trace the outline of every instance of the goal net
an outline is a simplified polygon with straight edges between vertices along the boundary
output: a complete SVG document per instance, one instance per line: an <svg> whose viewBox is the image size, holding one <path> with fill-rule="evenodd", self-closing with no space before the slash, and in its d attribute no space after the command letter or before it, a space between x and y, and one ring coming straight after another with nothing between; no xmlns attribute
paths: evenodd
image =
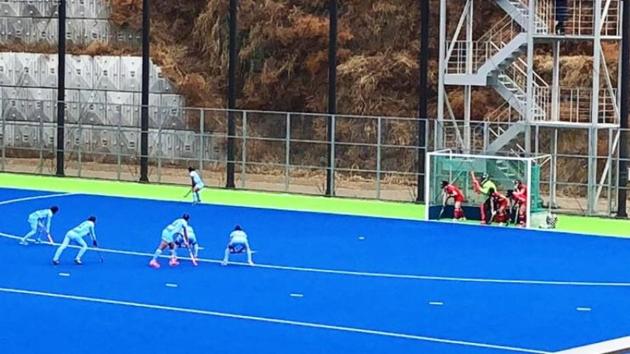
<svg viewBox="0 0 630 354"><path fill-rule="evenodd" d="M520 226L530 228L553 228L557 219L544 207L541 188L546 183L540 183L544 173L550 178L548 171L543 172L542 167L550 161L550 155L544 155L533 157L517 157L467 154L454 153L450 149L428 153L426 170L427 174L425 190L425 199L427 204L425 219L430 220L476 220L485 224L497 224L509 226Z"/></svg>

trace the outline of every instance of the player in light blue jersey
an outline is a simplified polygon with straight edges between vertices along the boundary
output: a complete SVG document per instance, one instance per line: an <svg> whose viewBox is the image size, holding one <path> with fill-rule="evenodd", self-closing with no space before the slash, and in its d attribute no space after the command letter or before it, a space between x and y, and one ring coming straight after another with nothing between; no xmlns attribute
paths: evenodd
<svg viewBox="0 0 630 354"><path fill-rule="evenodd" d="M190 216L184 213L182 217L174 221L162 231L161 241L153 256L153 257L149 263L150 266L156 269L160 268L160 265L157 259L162 254L163 250L169 247L171 251L171 258L169 262L170 267L179 265L177 258L177 254L175 240L176 234L183 234L185 246L189 246L187 227Z"/></svg>
<svg viewBox="0 0 630 354"><path fill-rule="evenodd" d="M177 233L175 240L176 245L180 248L183 247L187 247L191 248L194 257L196 258L198 257L199 247L194 230L189 224L186 228L188 239L188 246L186 246L185 237L183 232Z"/></svg>
<svg viewBox="0 0 630 354"><path fill-rule="evenodd" d="M40 237L42 233L45 233L51 243L52 243L52 238L50 234L50 230L52 218L60 209L56 206L52 206L51 208L47 209L38 210L31 213L28 218L28 222L32 231L28 233L21 239L20 244L24 245L28 245L28 240L32 238L33 236L37 236L34 241L38 243L41 242Z"/></svg>
<svg viewBox="0 0 630 354"><path fill-rule="evenodd" d="M90 236L94 247L98 247L96 238L95 229L96 217L90 216L88 219L66 233L63 241L57 250L53 258L53 264L56 265L60 264L59 258L71 241L76 243L81 246L81 247L74 261L78 265L82 265L81 257L84 255L88 247L84 239L85 236Z"/></svg>
<svg viewBox="0 0 630 354"><path fill-rule="evenodd" d="M193 198L193 204L196 204L201 202L200 196L200 192L205 186L199 174L196 170L195 168L191 167L188 168L190 179L191 177L191 187Z"/></svg>
<svg viewBox="0 0 630 354"><path fill-rule="evenodd" d="M230 254L236 254L246 252L249 265L254 265L252 258L252 251L248 241L248 237L246 233L242 230L241 226L236 225L234 229L230 234L230 239L228 244L225 250L224 258L221 264L225 266L228 262Z"/></svg>

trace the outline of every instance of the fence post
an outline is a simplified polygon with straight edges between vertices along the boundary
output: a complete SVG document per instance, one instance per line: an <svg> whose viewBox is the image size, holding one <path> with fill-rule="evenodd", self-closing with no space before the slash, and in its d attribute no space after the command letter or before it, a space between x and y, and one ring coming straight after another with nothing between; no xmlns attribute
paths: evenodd
<svg viewBox="0 0 630 354"><path fill-rule="evenodd" d="M382 135L381 137L382 129L382 118L378 116L377 123L377 154L376 177L376 195L377 199L381 199L381 155Z"/></svg>
<svg viewBox="0 0 630 354"><path fill-rule="evenodd" d="M82 169L82 149L81 151L82 145L82 118L83 117L79 116L78 125L78 137L79 141L78 148L78 177L81 177ZM81 109L80 112L82 111Z"/></svg>
<svg viewBox="0 0 630 354"><path fill-rule="evenodd" d="M6 134L6 120L4 116L4 114L2 114L2 143L2 147L1 145L2 150L1 155L2 153L1 160L1 169L3 173L5 170L6 147L6 139L7 141ZM4 103L3 100L2 102L0 102L3 106Z"/></svg>
<svg viewBox="0 0 630 354"><path fill-rule="evenodd" d="M65 129L65 73L66 69L65 65L66 45L66 0L59 0L58 7L58 61L57 76L58 83L57 94L57 140L56 163L56 175L61 177L65 175L64 169Z"/></svg>
<svg viewBox="0 0 630 354"><path fill-rule="evenodd" d="M122 141L121 143L122 137L121 122L121 118L119 115L117 130L117 137L115 141L116 141L117 149L117 180L121 180L121 163L122 145ZM120 106L121 110L122 112L122 106L121 108Z"/></svg>
<svg viewBox="0 0 630 354"><path fill-rule="evenodd" d="M291 125L291 117L290 113L286 113L286 122L285 127L286 131L285 136L285 192L288 192L289 188L289 180L290 152L290 147Z"/></svg>
<svg viewBox="0 0 630 354"><path fill-rule="evenodd" d="M203 175L203 165L205 149L205 145L204 144L205 140L204 133L205 115L205 111L204 109L200 109L200 121L199 126L200 136L199 143L200 147L199 158L199 169L201 174Z"/></svg>
<svg viewBox="0 0 630 354"><path fill-rule="evenodd" d="M328 185L327 196L335 196L335 151L336 129L336 116L332 115L330 118L330 134L329 147L330 151L329 156L329 166Z"/></svg>
<svg viewBox="0 0 630 354"><path fill-rule="evenodd" d="M150 53L150 0L143 0L142 19L142 80L141 103L141 121L140 144L140 175L139 182L149 183L148 172L148 153L149 114L150 66L151 68Z"/></svg>
<svg viewBox="0 0 630 354"><path fill-rule="evenodd" d="M245 189L246 169L246 160L247 156L246 155L247 133L247 112L243 110L242 125L242 137L241 142L242 146L241 151L241 188Z"/></svg>
<svg viewBox="0 0 630 354"><path fill-rule="evenodd" d="M39 155L38 172L40 175L43 174L43 132L44 128L43 119L41 115L40 114L39 125L38 139L39 145Z"/></svg>

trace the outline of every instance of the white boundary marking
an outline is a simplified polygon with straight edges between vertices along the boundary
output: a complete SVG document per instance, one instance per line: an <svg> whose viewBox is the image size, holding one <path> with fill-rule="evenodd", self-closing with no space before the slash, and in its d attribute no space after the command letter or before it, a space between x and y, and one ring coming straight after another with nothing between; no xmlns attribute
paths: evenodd
<svg viewBox="0 0 630 354"><path fill-rule="evenodd" d="M178 286L177 284L171 283L166 283L165 286L171 288L177 288Z"/></svg>
<svg viewBox="0 0 630 354"><path fill-rule="evenodd" d="M65 273L61 272L63 273L58 273L59 276L64 277L70 277L70 273Z"/></svg>
<svg viewBox="0 0 630 354"><path fill-rule="evenodd" d="M51 194L35 196L27 197L20 198L2 201L0 201L0 205L6 205L20 202L27 201L52 198L77 195L81 194L79 193L59 193L57 194Z"/></svg>
<svg viewBox="0 0 630 354"><path fill-rule="evenodd" d="M246 315L205 310L142 303L73 295L9 288L0 288L0 292L7 293L37 296L78 301L131 307L174 312L201 315L215 317L235 319L278 324L301 327L322 329L395 338L455 345L501 350L524 353L550 354L550 352L538 350L507 346L447 339L400 333L366 329L344 326L329 325L316 323Z"/></svg>
<svg viewBox="0 0 630 354"><path fill-rule="evenodd" d="M606 341L600 342L556 352L556 354L594 354L615 353L630 348L630 336L628 337L623 337Z"/></svg>
<svg viewBox="0 0 630 354"><path fill-rule="evenodd" d="M429 302L429 305L438 306L442 306L445 304L442 302L436 301L433 301Z"/></svg>
<svg viewBox="0 0 630 354"><path fill-rule="evenodd" d="M613 287L630 288L630 282L613 282L579 281L543 280L511 279L456 277L402 274L367 272L340 270L274 265L262 264L257 263L251 266L243 262L230 262L230 264L246 266L256 268L290 271L315 273L379 278L400 279L430 281L461 282L472 283L526 285L561 286L600 287ZM152 257L153 253L130 251L102 248L92 248L91 246L90 250L97 250L108 253L133 256ZM197 258L198 263L209 263L220 264L222 260L216 259ZM21 237L0 232L0 237L17 240L21 240ZM40 245L49 246L58 246L59 243L51 244L47 242ZM181 259L190 260L190 257L178 257ZM170 256L162 254L161 258L169 258ZM70 248L80 248L75 245L69 245Z"/></svg>
<svg viewBox="0 0 630 354"><path fill-rule="evenodd" d="M592 309L589 307L577 307L576 310L580 312L590 312Z"/></svg>
<svg viewBox="0 0 630 354"><path fill-rule="evenodd" d="M303 294L299 293L293 293L289 294L290 297L299 298L303 298L304 296Z"/></svg>

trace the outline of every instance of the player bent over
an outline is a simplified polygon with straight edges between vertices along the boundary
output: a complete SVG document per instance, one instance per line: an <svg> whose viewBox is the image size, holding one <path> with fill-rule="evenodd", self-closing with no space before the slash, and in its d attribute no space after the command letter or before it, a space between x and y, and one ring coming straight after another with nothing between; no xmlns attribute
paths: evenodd
<svg viewBox="0 0 630 354"><path fill-rule="evenodd" d="M491 189L490 191L491 195L491 200L492 220L497 222L500 225L505 226L509 220L509 209L510 203L508 198L504 195Z"/></svg>
<svg viewBox="0 0 630 354"><path fill-rule="evenodd" d="M90 216L88 219L76 227L67 232L62 243L58 248L53 258L53 264L56 265L60 264L59 258L71 241L76 243L81 246L81 247L74 261L78 265L82 265L81 258L86 251L88 247L84 239L83 238L88 235L90 236L94 247L98 247L96 238L95 229L96 217Z"/></svg>
<svg viewBox="0 0 630 354"><path fill-rule="evenodd" d="M247 253L248 263L250 265L254 265L252 258L252 253L251 248L248 242L248 236L242 229L239 225L236 225L234 229L230 234L230 240L225 250L224 258L221 264L225 266L227 265L230 254L236 254L245 252Z"/></svg>
<svg viewBox="0 0 630 354"><path fill-rule="evenodd" d="M191 167L188 168L190 179L191 177L191 186L193 197L193 204L196 204L201 202L200 196L200 192L204 187L205 186L201 178L195 168Z"/></svg>
<svg viewBox="0 0 630 354"><path fill-rule="evenodd" d="M171 251L171 258L169 262L170 267L179 265L177 258L177 254L175 240L175 236L180 233L183 234L185 244L188 245L188 235L187 233L188 221L191 217L187 214L184 213L182 217L174 221L162 231L161 241L153 256L152 260L151 260L148 265L156 269L161 267L157 259L168 246Z"/></svg>
<svg viewBox="0 0 630 354"><path fill-rule="evenodd" d="M21 239L20 244L24 245L28 245L28 240L34 236L38 236L35 240L36 244L37 243L41 242L40 237L41 233L45 232L48 238L49 242L53 242L50 234L50 230L52 218L60 209L56 206L52 206L51 208L47 209L38 210L31 213L28 218L28 222L32 231L28 233Z"/></svg>
<svg viewBox="0 0 630 354"><path fill-rule="evenodd" d="M453 216L454 220L466 220L462 207L462 204L465 200L463 192L454 184L447 181L442 181L443 199L443 210L446 206L449 198L453 198L454 202L454 211Z"/></svg>
<svg viewBox="0 0 630 354"><path fill-rule="evenodd" d="M188 246L186 246L185 237L183 233L179 233L176 235L175 242L178 248L184 247L188 247L192 250L194 258L198 257L199 246L193 229L189 224L186 229L188 238Z"/></svg>

